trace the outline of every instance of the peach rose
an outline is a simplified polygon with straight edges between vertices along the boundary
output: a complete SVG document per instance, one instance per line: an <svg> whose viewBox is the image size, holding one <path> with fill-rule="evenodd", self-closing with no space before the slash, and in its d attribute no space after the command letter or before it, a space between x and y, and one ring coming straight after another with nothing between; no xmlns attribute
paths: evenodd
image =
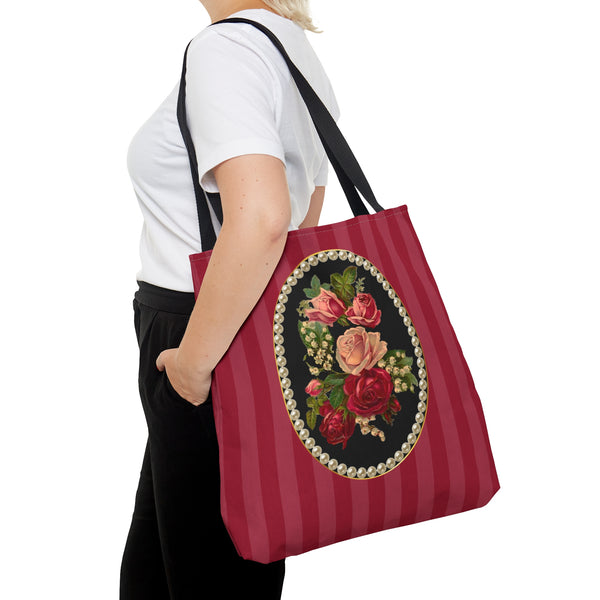
<svg viewBox="0 0 600 600"><path fill-rule="evenodd" d="M372 367L387 353L387 343L380 340L380 332L368 332L362 327L348 328L343 335L337 338L336 346L336 358L343 371L353 375L358 375L364 370Z"/></svg>
<svg viewBox="0 0 600 600"><path fill-rule="evenodd" d="M361 325L369 327L375 327L380 323L381 317L381 310L377 309L375 301L371 294L365 293L359 293L354 297L352 306L348 307L345 314L352 323L356 325Z"/></svg>
<svg viewBox="0 0 600 600"><path fill-rule="evenodd" d="M319 295L310 300L314 308L309 308L305 309L305 314L310 321L317 321L329 326L333 324L346 310L346 305L338 298L336 294L321 287Z"/></svg>

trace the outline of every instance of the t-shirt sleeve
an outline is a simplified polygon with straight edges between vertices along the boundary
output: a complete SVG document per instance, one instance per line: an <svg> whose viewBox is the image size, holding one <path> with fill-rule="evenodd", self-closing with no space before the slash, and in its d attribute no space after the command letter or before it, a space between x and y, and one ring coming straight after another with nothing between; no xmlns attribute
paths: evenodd
<svg viewBox="0 0 600 600"><path fill-rule="evenodd" d="M237 41L213 31L203 37L192 42L188 50L186 78L186 108L188 124L196 152L200 184L208 192L219 192L212 169L225 160L245 154L267 154L277 157L285 164L284 151L278 128L278 111L281 104L281 92L280 85L265 58L241 40Z"/></svg>

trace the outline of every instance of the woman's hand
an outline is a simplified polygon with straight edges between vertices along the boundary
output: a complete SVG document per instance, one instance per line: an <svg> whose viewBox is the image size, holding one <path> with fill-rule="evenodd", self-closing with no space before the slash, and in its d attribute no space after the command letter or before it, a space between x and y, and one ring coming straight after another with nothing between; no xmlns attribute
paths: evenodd
<svg viewBox="0 0 600 600"><path fill-rule="evenodd" d="M193 405L197 406L205 402L209 394L211 386L211 371L203 371L199 369L197 364L192 363L181 353L178 348L163 350L159 355L156 361L156 366L161 371L165 370L170 383L178 394Z"/></svg>

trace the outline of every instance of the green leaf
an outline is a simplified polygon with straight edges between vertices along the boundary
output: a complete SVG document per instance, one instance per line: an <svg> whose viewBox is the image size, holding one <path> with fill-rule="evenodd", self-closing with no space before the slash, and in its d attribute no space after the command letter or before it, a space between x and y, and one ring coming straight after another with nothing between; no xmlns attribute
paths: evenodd
<svg viewBox="0 0 600 600"><path fill-rule="evenodd" d="M406 366L407 365L412 366L413 362L413 357L408 356L400 360L397 364L397 366L402 367Z"/></svg>
<svg viewBox="0 0 600 600"><path fill-rule="evenodd" d="M313 290L317 292L318 295L320 287L320 282L319 278L315 275L314 274L311 280L311 286Z"/></svg>
<svg viewBox="0 0 600 600"><path fill-rule="evenodd" d="M348 283L351 284L356 280L357 272L357 267L355 266L349 266L344 270L343 275L344 280Z"/></svg>
<svg viewBox="0 0 600 600"><path fill-rule="evenodd" d="M315 428L316 426L317 415L318 413L313 409L306 412L306 420L307 424L311 430Z"/></svg>
<svg viewBox="0 0 600 600"><path fill-rule="evenodd" d="M330 394L329 399L331 406L335 409L339 407L342 403L344 399L345 395L342 384L333 388Z"/></svg>
<svg viewBox="0 0 600 600"><path fill-rule="evenodd" d="M325 289L329 291L330 291L331 285L328 283L323 283L322 285L321 283L321 288Z"/></svg>
<svg viewBox="0 0 600 600"><path fill-rule="evenodd" d="M315 292L313 289L309 288L303 288L303 290L307 297L312 299L313 298L317 296L319 292Z"/></svg>
<svg viewBox="0 0 600 600"><path fill-rule="evenodd" d="M330 373L325 377L324 382L326 384L335 386L339 385L343 385L347 376L345 375L341 375L337 373Z"/></svg>
<svg viewBox="0 0 600 600"><path fill-rule="evenodd" d="M338 319L337 322L341 325L347 327L351 325L351 323L345 315L341 315Z"/></svg>
<svg viewBox="0 0 600 600"><path fill-rule="evenodd" d="M413 385L418 385L418 381L415 376L411 373L408 373L407 378L408 376L409 382Z"/></svg>

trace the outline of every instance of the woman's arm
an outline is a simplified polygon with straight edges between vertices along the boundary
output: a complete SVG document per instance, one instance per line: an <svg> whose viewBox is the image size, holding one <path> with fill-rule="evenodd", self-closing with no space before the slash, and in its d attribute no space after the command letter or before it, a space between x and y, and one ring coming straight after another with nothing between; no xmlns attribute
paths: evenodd
<svg viewBox="0 0 600 600"><path fill-rule="evenodd" d="M301 228L317 226L318 224L323 204L325 192L325 186L316 186L311 198L309 208L304 220L298 227Z"/></svg>
<svg viewBox="0 0 600 600"><path fill-rule="evenodd" d="M199 404L205 401L210 390L211 372L230 346L238 331L260 298L280 259L286 242L291 213L289 190L284 165L277 157L264 154L253 154L236 157L225 161L213 169L220 195L223 211L223 223L213 250L195 305L179 348L162 352L157 359L157 367L161 370L166 369L170 382L178 393L193 404Z"/></svg>

